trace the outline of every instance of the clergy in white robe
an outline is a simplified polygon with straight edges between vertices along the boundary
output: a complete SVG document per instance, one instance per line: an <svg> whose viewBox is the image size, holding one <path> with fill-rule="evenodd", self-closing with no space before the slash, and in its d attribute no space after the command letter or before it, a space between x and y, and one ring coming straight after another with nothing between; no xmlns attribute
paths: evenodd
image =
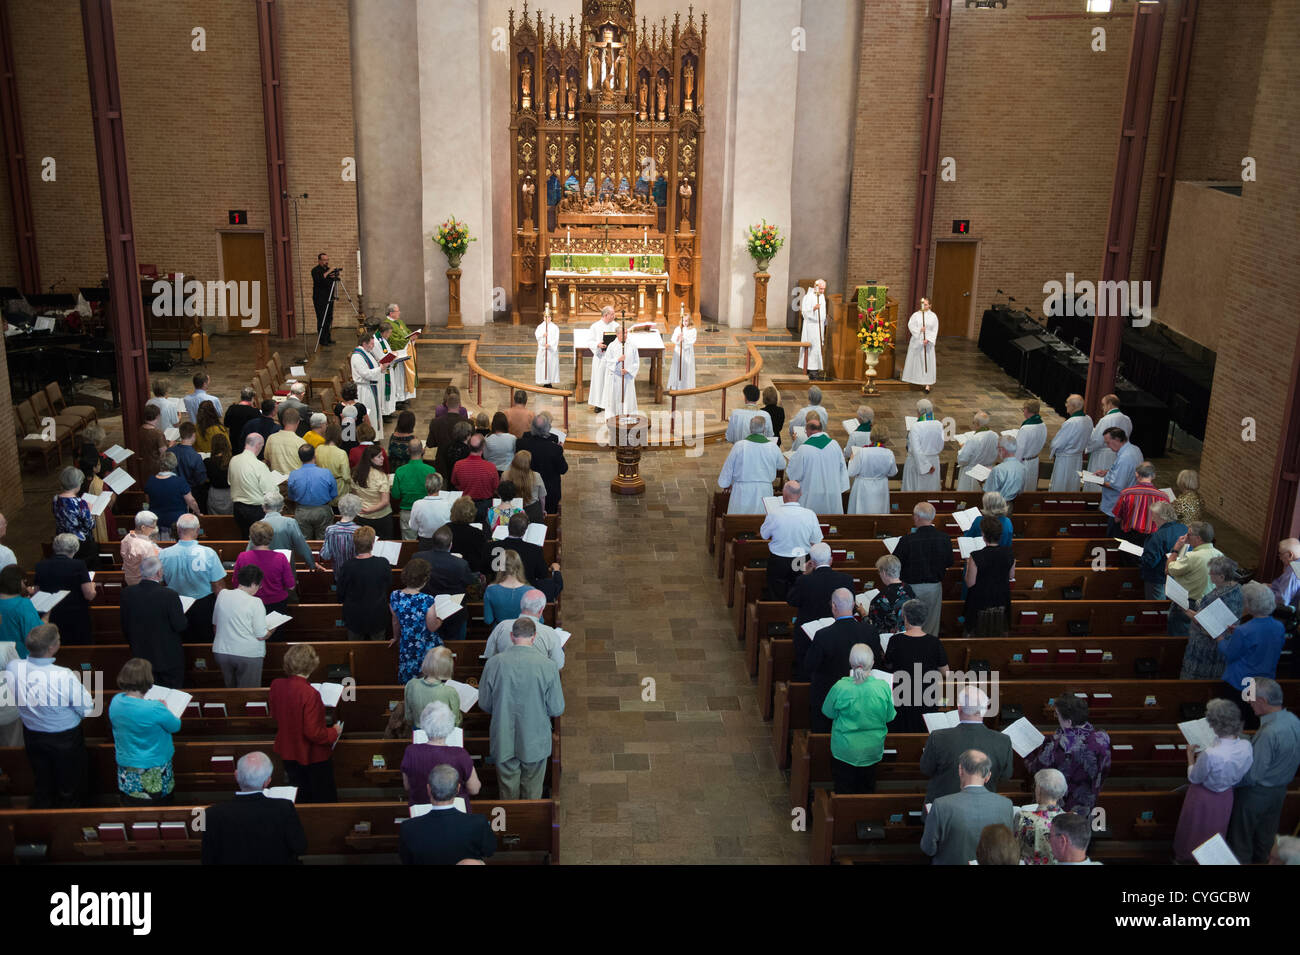
<svg viewBox="0 0 1300 955"><path fill-rule="evenodd" d="M726 440L733 444L745 439L750 433L750 420L758 415L764 418L766 423L762 434L767 438L776 438L769 413L758 406L757 402L762 395L757 386L751 383L744 386L743 393L746 404L741 408L733 410L729 418L726 434Z"/></svg>
<svg viewBox="0 0 1300 955"><path fill-rule="evenodd" d="M785 458L776 442L763 434L764 419L757 415L751 415L750 434L733 446L724 464L718 480L719 488L731 488L727 514L765 513L763 498L773 496L773 484L779 471L786 467Z"/></svg>
<svg viewBox="0 0 1300 955"><path fill-rule="evenodd" d="M672 336L674 351L667 388L674 390L684 390L696 387L695 367L695 345L699 331L692 325L690 315L683 309L681 321L678 327L674 329Z"/></svg>
<svg viewBox="0 0 1300 955"><path fill-rule="evenodd" d="M604 408L607 417L634 413L638 411L635 391L636 377L640 363L637 348L632 342L624 340L624 333L620 330L617 339L607 347L605 358L608 369L605 385Z"/></svg>
<svg viewBox="0 0 1300 955"><path fill-rule="evenodd" d="M825 292L826 284L824 280L818 279L813 288L804 294L801 306L802 325L801 332L800 366L811 376L815 372L821 372L823 368L823 349L826 337L828 316Z"/></svg>
<svg viewBox="0 0 1300 955"><path fill-rule="evenodd" d="M395 414L399 379L404 390L405 375L400 366L391 363L383 369L381 380L377 384L380 402L380 418ZM379 360L393 351L386 337L384 325L381 325L374 337L375 354ZM391 326L388 326L387 334L391 334Z"/></svg>
<svg viewBox="0 0 1300 955"><path fill-rule="evenodd" d="M1086 448L1089 457L1086 470L1094 473L1108 470L1115 461L1115 452L1109 449L1103 438L1104 431L1111 427L1121 428L1132 441L1132 420L1119 409L1119 398L1113 394L1104 395L1101 401L1103 413L1095 423Z"/></svg>
<svg viewBox="0 0 1300 955"><path fill-rule="evenodd" d="M930 310L928 299L921 298L920 309L911 315L908 322L909 336L908 348L902 376L904 382L922 385L928 388L936 382L935 342L939 329L939 322L934 312Z"/></svg>
<svg viewBox="0 0 1300 955"><path fill-rule="evenodd" d="M1083 410L1083 398L1075 393L1066 398L1067 418L1051 441L1050 450L1053 466L1049 490L1058 492L1065 491L1078 491L1081 483L1078 473L1082 468L1083 454L1087 447L1094 424Z"/></svg>
<svg viewBox="0 0 1300 955"><path fill-rule="evenodd" d="M874 410L869 406L859 406L855 416L857 424L853 431L849 432L844 449L846 459L850 458L853 448L867 447L873 444L877 439L873 438L872 426L873 428Z"/></svg>
<svg viewBox="0 0 1300 955"><path fill-rule="evenodd" d="M383 439L383 418L377 411L380 407L379 390L382 386L384 374L375 355L379 348L374 343L374 334L366 331L361 338L350 359L350 369L358 390L358 401L370 411L369 419L376 432L376 440Z"/></svg>
<svg viewBox="0 0 1300 955"><path fill-rule="evenodd" d="M615 333L619 327L614 318L615 313L612 306L606 306L602 311L600 319L590 327L590 349L592 357L592 367L588 395L588 403L598 410L606 407L604 393L608 368L604 358L605 353L604 336Z"/></svg>
<svg viewBox="0 0 1300 955"><path fill-rule="evenodd" d="M551 318L548 305L545 310L543 320L536 329L535 336L537 343L537 354L535 362L535 384L549 386L559 383L559 367L558 352L560 335L558 326Z"/></svg>
<svg viewBox="0 0 1300 955"><path fill-rule="evenodd" d="M973 432L959 449L957 457L958 477L956 488L958 491L977 492L982 489L982 483L966 475L967 470L978 465L992 469L998 462L998 434L989 428L989 415L982 410L976 412L973 417Z"/></svg>
<svg viewBox="0 0 1300 955"><path fill-rule="evenodd" d="M890 514L888 478L897 475L898 470L893 451L885 446L888 437L882 425L875 433L876 443L858 448L852 453L847 466L847 473L852 482L847 514Z"/></svg>
<svg viewBox="0 0 1300 955"><path fill-rule="evenodd" d="M1017 457L1022 463L1024 471L1024 491L1036 491L1038 486L1039 456L1047 441L1047 429L1039 414L1040 404L1035 398L1025 401L1023 410L1026 417L1017 434Z"/></svg>
<svg viewBox="0 0 1300 955"><path fill-rule="evenodd" d="M820 387L814 386L808 389L808 404L799 410L790 420L789 426L791 435L794 436L794 429L805 427L808 414L815 413L821 419L823 432L829 429L830 419L829 413L822 405L822 393Z"/></svg>
<svg viewBox="0 0 1300 955"><path fill-rule="evenodd" d="M923 399L917 402L918 419L909 432L907 440L908 452L904 467L901 487L901 491L940 491L939 457L945 444L943 424L934 420L932 404L927 400Z"/></svg>
<svg viewBox="0 0 1300 955"><path fill-rule="evenodd" d="M806 441L792 453L786 468L786 479L799 482L802 488L800 504L818 514L843 514L843 493L849 490L850 483L841 447L821 429L819 421L814 418L807 423L808 436Z"/></svg>

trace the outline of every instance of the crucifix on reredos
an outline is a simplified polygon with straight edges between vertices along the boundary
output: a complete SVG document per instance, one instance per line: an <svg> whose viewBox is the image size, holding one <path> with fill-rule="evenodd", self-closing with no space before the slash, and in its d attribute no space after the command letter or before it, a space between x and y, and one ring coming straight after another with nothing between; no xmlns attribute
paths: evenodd
<svg viewBox="0 0 1300 955"><path fill-rule="evenodd" d="M586 86L590 98L607 93L625 93L628 88L629 64L622 29L610 21L595 27L589 42L587 59Z"/></svg>

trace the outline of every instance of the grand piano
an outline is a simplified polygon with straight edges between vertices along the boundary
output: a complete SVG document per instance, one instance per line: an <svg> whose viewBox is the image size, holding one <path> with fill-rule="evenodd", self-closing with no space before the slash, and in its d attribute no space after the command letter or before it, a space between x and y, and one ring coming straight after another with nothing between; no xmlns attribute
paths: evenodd
<svg viewBox="0 0 1300 955"><path fill-rule="evenodd" d="M105 379L109 382L114 409L120 405L114 342L106 336L38 331L27 331L4 336L12 399L17 403L52 381L57 381L66 394L71 394L83 378Z"/></svg>

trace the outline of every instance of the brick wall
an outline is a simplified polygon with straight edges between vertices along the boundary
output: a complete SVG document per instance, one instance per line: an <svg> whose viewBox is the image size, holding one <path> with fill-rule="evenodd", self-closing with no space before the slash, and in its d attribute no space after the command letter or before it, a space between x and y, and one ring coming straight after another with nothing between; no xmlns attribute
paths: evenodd
<svg viewBox="0 0 1300 955"><path fill-rule="evenodd" d="M1201 470L1201 492L1214 516L1253 536L1261 533L1275 469L1283 403L1287 396L1297 334L1294 304L1300 297L1300 254L1290 236L1294 232L1296 208L1300 208L1300 172L1294 158L1300 154L1300 109L1294 96L1294 65L1300 54L1300 5L1294 0L1276 0L1259 53L1258 85L1248 151L1258 160L1258 182L1244 184L1228 272L1223 320L1225 327L1243 330L1243 334L1221 335ZM1242 441L1243 418L1256 420L1255 441Z"/></svg>

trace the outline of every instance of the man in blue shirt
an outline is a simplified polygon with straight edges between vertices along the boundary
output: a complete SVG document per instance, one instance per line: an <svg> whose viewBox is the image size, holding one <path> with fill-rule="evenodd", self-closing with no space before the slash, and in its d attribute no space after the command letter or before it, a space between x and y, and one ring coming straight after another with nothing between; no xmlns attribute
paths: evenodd
<svg viewBox="0 0 1300 955"><path fill-rule="evenodd" d="M216 592L224 588L226 573L219 555L214 549L197 543L200 530L200 521L194 514L181 515L176 524L178 540L174 545L162 549L158 557L162 564L165 585L181 596L195 601L186 612L188 624L185 643L211 643L213 639L212 616Z"/></svg>
<svg viewBox="0 0 1300 955"><path fill-rule="evenodd" d="M334 520L331 504L338 495L337 482L332 472L315 464L315 446L305 443L297 449L301 467L291 473L288 479L288 496L295 504L294 517L305 540L323 540L326 527Z"/></svg>
<svg viewBox="0 0 1300 955"><path fill-rule="evenodd" d="M208 492L210 487L205 462L194 446L198 429L192 421L185 421L179 427L179 442L170 449L177 459L177 472L189 486L201 513L205 513L207 509Z"/></svg>
<svg viewBox="0 0 1300 955"><path fill-rule="evenodd" d="M203 401L211 401L219 417L223 414L223 408L220 399L208 393L207 388L210 378L206 373L200 372L193 376L194 391L190 395L184 396L182 400L191 422L197 422L198 409Z"/></svg>
<svg viewBox="0 0 1300 955"><path fill-rule="evenodd" d="M1098 471L1096 475L1104 477L1101 494L1100 511L1109 517L1107 536L1118 537L1122 532L1122 527L1114 515L1115 506L1122 491L1136 484L1136 469L1145 460L1140 448L1128 440L1123 428L1111 427L1103 431L1103 441L1108 449L1116 453L1115 461L1106 472Z"/></svg>
<svg viewBox="0 0 1300 955"><path fill-rule="evenodd" d="M1017 438L1007 435L1000 438L998 450L999 463L993 468L983 484L984 493L993 492L1000 493L1009 506L1024 488L1025 469L1022 463L1017 457Z"/></svg>
<svg viewBox="0 0 1300 955"><path fill-rule="evenodd" d="M1176 514L1170 502L1157 502L1151 506L1151 516L1157 528L1147 539L1139 563L1140 575L1144 583L1145 600L1165 600L1166 561L1168 553L1173 552L1175 543L1188 531L1187 526L1176 520Z"/></svg>
<svg viewBox="0 0 1300 955"><path fill-rule="evenodd" d="M98 708L92 695L70 668L56 666L54 658L60 647L58 626L43 624L32 629L26 636L28 659L10 661L5 672L7 690L15 701L24 727L25 749L36 780L30 808L75 808L85 804L87 776L87 756L81 722L85 716L96 714Z"/></svg>

